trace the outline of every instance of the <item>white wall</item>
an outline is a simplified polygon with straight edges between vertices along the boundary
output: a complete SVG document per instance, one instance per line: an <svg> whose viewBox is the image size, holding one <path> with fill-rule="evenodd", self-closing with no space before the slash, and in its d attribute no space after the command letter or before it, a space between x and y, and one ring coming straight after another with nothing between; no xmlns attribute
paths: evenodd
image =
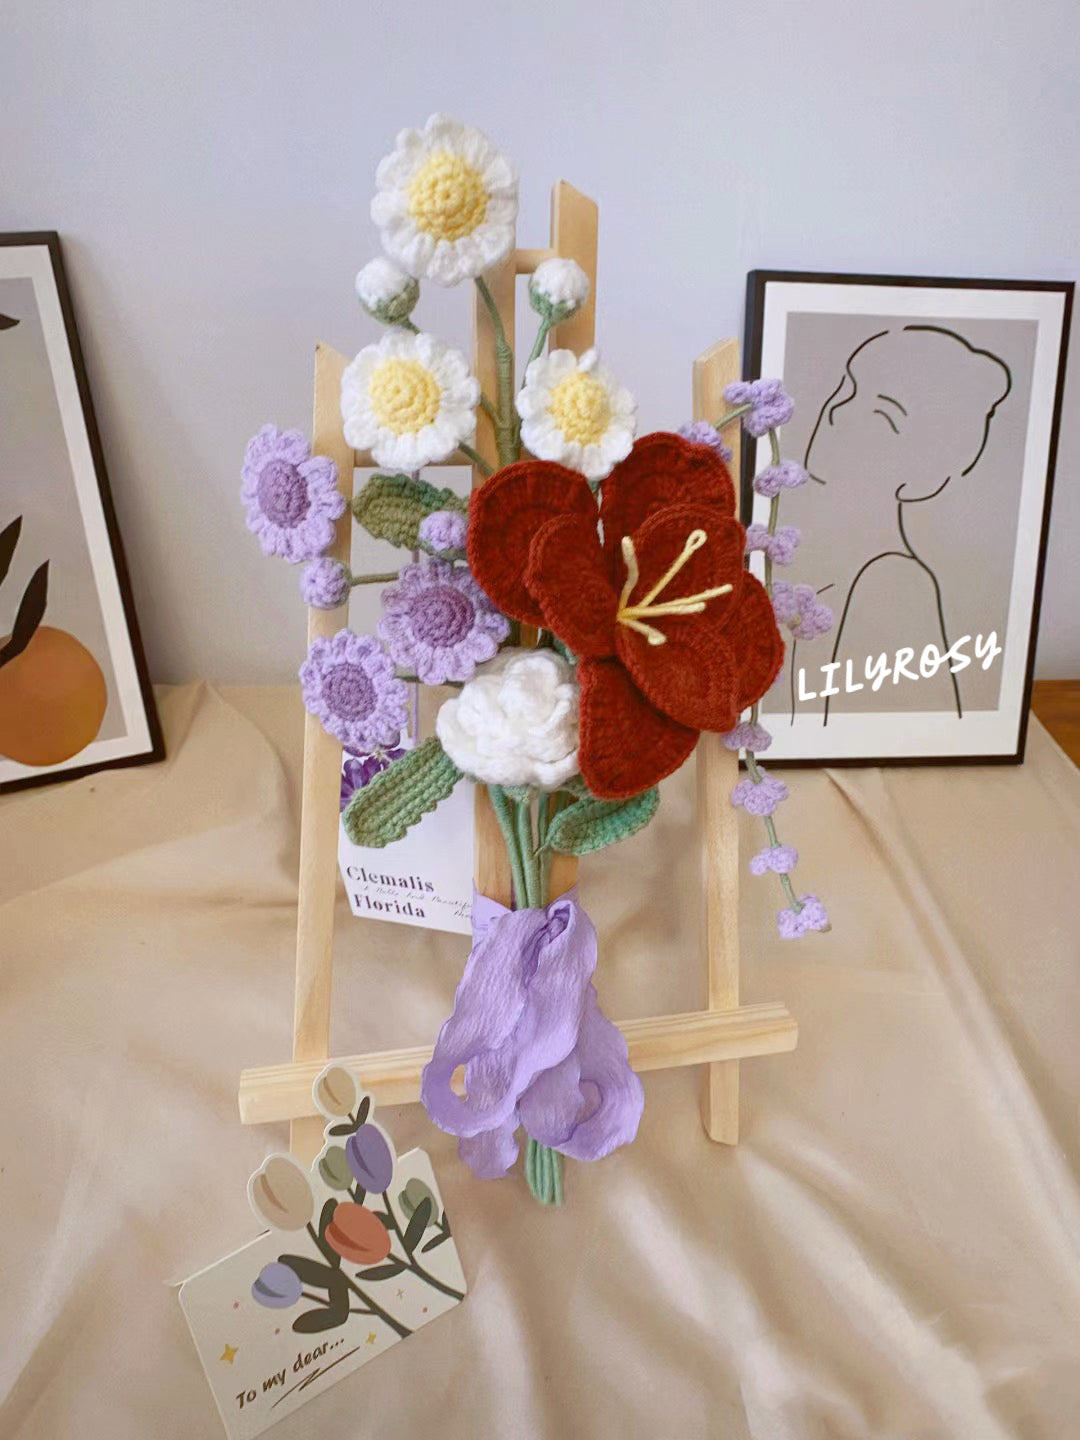
<svg viewBox="0 0 1080 1440"><path fill-rule="evenodd" d="M330 0L7 0L0 18L0 230L56 228L61 234L152 669L157 678L281 679L294 673L304 645L295 571L263 559L242 525L237 474L245 439L263 421L308 427L311 345L319 336L350 352L375 334L352 300L352 275L375 246L367 210L374 167L398 128L440 108L480 125L517 161L523 177L520 243L546 244L549 183L562 175L601 201L599 340L610 362L639 398L643 427L674 426L688 415L690 359L722 334L741 333L744 274L752 266L1073 279L1080 271L1076 76L1080 63L1075 1L841 0L739 1L545 0L532 4L421 0L393 4ZM1080 674L1078 609L1080 348L1066 404L1039 654L1040 674ZM424 325L465 338L467 295L459 290L421 300Z"/></svg>

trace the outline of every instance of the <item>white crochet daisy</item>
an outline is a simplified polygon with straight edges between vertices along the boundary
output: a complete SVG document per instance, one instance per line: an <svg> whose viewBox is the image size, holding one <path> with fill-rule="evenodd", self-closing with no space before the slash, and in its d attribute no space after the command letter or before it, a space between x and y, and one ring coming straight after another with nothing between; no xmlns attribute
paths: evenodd
<svg viewBox="0 0 1080 1440"><path fill-rule="evenodd" d="M631 451L636 427L636 405L631 395L599 363L595 350L588 350L579 359L570 350L556 350L531 362L515 404L522 421L522 442L537 458L559 462L581 472L590 480L602 479Z"/></svg>
<svg viewBox="0 0 1080 1440"><path fill-rule="evenodd" d="M390 330L375 344L364 348L347 367L342 377L341 406L345 440L356 450L370 450L377 465L412 473L424 466L447 459L473 435L480 388L463 354L430 334Z"/></svg>
<svg viewBox="0 0 1080 1440"><path fill-rule="evenodd" d="M399 132L393 152L380 162L376 175L377 190L371 204L372 219L380 229L384 250L412 276L428 278L445 287L479 275L504 259L513 247L518 203L518 181L512 166L480 131L442 115L432 115L423 130L409 129Z"/></svg>

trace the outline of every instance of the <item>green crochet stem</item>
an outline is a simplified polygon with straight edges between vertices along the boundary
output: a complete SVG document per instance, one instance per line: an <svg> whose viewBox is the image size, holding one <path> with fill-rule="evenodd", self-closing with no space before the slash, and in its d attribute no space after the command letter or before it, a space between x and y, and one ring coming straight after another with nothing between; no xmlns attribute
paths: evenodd
<svg viewBox="0 0 1080 1440"><path fill-rule="evenodd" d="M719 430L748 413L754 408L752 402L739 406L726 414L720 419L714 423L714 429Z"/></svg>
<svg viewBox="0 0 1080 1440"><path fill-rule="evenodd" d="M493 420L500 467L512 463L517 457L518 449L513 404L513 352L507 340L501 316L490 290L483 276L476 276L475 284L491 318L495 337L495 356L497 380L496 414Z"/></svg>
<svg viewBox="0 0 1080 1440"><path fill-rule="evenodd" d="M551 320L545 317L541 317L536 337L523 371L523 380L530 364L539 357L543 349L552 326Z"/></svg>
<svg viewBox="0 0 1080 1440"><path fill-rule="evenodd" d="M493 472L492 467L479 454L474 448L465 443L460 443L458 447L461 453L467 456L470 460L481 472L485 477L490 476Z"/></svg>
<svg viewBox="0 0 1080 1440"><path fill-rule="evenodd" d="M533 835L531 793L527 798L512 801L500 786L488 786L489 796L505 842L513 878L515 900L519 908L539 908L544 902L543 859ZM558 1153L530 1138L526 1142L524 1169L527 1186L535 1198L543 1205L561 1205L563 1201L562 1160ZM541 844L546 830L549 798L542 794L538 799L538 838Z"/></svg>
<svg viewBox="0 0 1080 1440"><path fill-rule="evenodd" d="M794 891L788 874L778 876L788 902L796 914L803 908ZM770 535L775 534L779 517L779 494L771 498L767 528ZM746 751L747 770L755 784L760 784L762 779L755 755L751 750ZM774 427L768 432L773 464L780 463L780 450L777 431ZM775 847L780 844L774 821L771 815L763 818L770 845ZM766 553L765 562L765 586L771 602L773 588L771 559ZM760 701L754 703L751 712L751 723L758 723Z"/></svg>
<svg viewBox="0 0 1080 1440"><path fill-rule="evenodd" d="M561 1206L563 1202L563 1186L561 1157L558 1152L538 1143L530 1136L526 1141L525 1176L530 1193L543 1205Z"/></svg>
<svg viewBox="0 0 1080 1440"><path fill-rule="evenodd" d="M371 573L356 575L346 568L350 586L354 587L359 585L379 583L390 583L399 580L399 571Z"/></svg>

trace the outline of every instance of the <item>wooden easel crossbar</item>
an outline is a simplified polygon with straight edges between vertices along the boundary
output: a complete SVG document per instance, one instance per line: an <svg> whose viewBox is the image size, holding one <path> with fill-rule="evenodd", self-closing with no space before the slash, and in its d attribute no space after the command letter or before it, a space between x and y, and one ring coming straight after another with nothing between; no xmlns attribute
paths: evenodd
<svg viewBox="0 0 1080 1440"><path fill-rule="evenodd" d="M711 1139L732 1144L738 1140L740 1060L794 1049L798 1027L783 1003L739 1005L739 882L737 812L728 801L738 773L737 759L716 735L705 733L697 746L697 821L703 869L706 1006L702 1011L622 1022L632 1064L639 1072L701 1064L706 1068L702 1119ZM329 1059L333 939L337 870L341 747L310 713L305 718L293 1051L292 1062L244 1070L240 1078L239 1105L244 1124L291 1121L291 1151L306 1164L322 1144L324 1120L313 1107L312 1082ZM553 254L576 260L591 278L590 299L572 318L552 331L551 345L580 353L594 344L598 207L564 181L553 189L550 249L519 249L487 277L508 341L513 345L516 280ZM321 343L316 347L313 450L334 459L345 499L352 499L355 469L372 465L371 456L351 451L343 439L339 402L344 356ZM379 1105L418 1101L421 1072L432 1053L430 1045L339 1058L358 1072ZM501 836L484 787L477 787L475 880L478 890L508 906L512 900L511 873ZM723 387L740 376L738 344L732 339L717 344L694 363L693 417L713 419L724 411ZM493 322L484 305L474 304L474 368L486 394L496 389ZM309 612L308 641L335 634L347 620L344 608ZM550 868L549 900L576 884L577 860L560 854ZM480 411L475 448L488 465L498 466L492 422ZM351 516L346 510L330 554L349 561ZM733 472L739 475L739 436L732 434ZM473 487L483 483L483 474L474 466ZM447 464L468 463L454 456Z"/></svg>

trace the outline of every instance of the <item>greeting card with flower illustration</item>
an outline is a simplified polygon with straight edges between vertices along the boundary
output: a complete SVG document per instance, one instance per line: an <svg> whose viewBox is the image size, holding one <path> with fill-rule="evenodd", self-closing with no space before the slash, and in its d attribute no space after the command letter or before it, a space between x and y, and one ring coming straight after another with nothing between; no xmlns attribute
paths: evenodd
<svg viewBox="0 0 1080 1440"><path fill-rule="evenodd" d="M528 281L536 335L519 368L488 273L513 251L519 182L511 165L480 131L438 115L421 129L404 130L378 169L371 213L386 253L360 270L355 288L362 307L387 330L344 368L340 396L343 440L380 469L350 500L351 515L369 534L406 552L397 575L358 575L326 552L347 501L300 436L265 427L249 445L243 473L249 524L268 553L307 563L300 590L307 604L337 610L357 584L384 584L377 634L338 633L314 640L299 673L305 706L334 738L380 764L346 801L341 822L352 843L375 849L395 844L469 780L487 792L513 878L513 908L479 893L473 902L473 950L422 1081L421 1096L435 1125L459 1137L459 1155L481 1178L504 1176L523 1153L528 1188L546 1204L562 1198L562 1156L595 1162L635 1137L645 1098L621 1032L600 1012L594 983L598 938L576 892L549 893L553 856L585 856L641 830L657 812L660 783L690 758L703 731L719 734L747 765L729 799L763 822L768 844L750 862L753 874L775 874L785 897L776 925L784 939L830 928L822 900L792 886L797 851L780 841L775 814L788 789L756 761L770 741L757 710L783 664L786 632L808 642L830 628L832 613L816 595L773 579L773 568L791 563L800 535L779 522L781 495L808 480L806 469L782 455L779 434L793 407L779 379L728 385L722 415L636 438L636 402L593 350L548 349L549 335L588 302L590 279L572 258L545 256ZM472 283L494 347L487 394L461 351L419 328L413 318L424 284ZM772 458L753 483L770 501L767 523L743 529L724 434L737 426L768 441ZM440 703L433 734L391 760L407 718L409 682L453 689ZM425 467L464 458L478 479L469 503L420 475ZM479 412L495 438L487 459L473 445ZM746 565L753 551L763 552L762 581ZM464 1094L450 1083L463 1068Z"/></svg>
<svg viewBox="0 0 1080 1440"><path fill-rule="evenodd" d="M308 1172L287 1154L272 1154L252 1177L247 1190L254 1213L271 1228L259 1238L183 1282L178 1296L224 1424L232 1440L250 1440L327 1388L461 1302L467 1287L429 1157L418 1149L398 1158L388 1134L372 1119L372 1105L349 1069L331 1064L314 1084L314 1100L327 1121L324 1146Z"/></svg>

